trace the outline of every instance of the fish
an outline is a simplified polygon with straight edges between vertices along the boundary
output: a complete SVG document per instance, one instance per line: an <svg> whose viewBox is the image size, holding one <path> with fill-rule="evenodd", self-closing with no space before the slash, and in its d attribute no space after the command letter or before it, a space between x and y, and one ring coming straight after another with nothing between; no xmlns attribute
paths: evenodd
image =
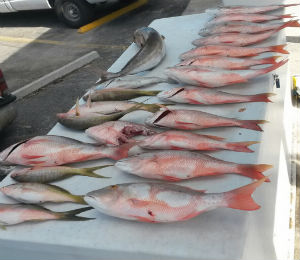
<svg viewBox="0 0 300 260"><path fill-rule="evenodd" d="M185 84L197 86L201 86L209 88L220 87L229 85L237 83L243 83L247 82L251 79L265 74L278 68L287 63L288 59L285 59L271 66L264 68L259 69L239 70L223 70L214 68L210 68L199 66L180 66L170 67L165 70L165 74L170 78L178 82Z"/></svg>
<svg viewBox="0 0 300 260"><path fill-rule="evenodd" d="M146 104L137 102L119 101L100 101L98 102L88 102L85 104L76 106L76 107L71 109L66 113L70 114L75 115L76 113L82 115L84 114L95 113L106 115L113 114L113 113L122 112L126 110L133 109L133 108L138 106L139 110L144 110L152 113L157 111L161 108L161 104ZM164 106L166 106L171 104L167 104Z"/></svg>
<svg viewBox="0 0 300 260"><path fill-rule="evenodd" d="M249 57L256 56L262 53L269 52L275 52L284 54L288 54L290 53L283 48L287 45L283 44L285 45L279 45L264 47L241 47L225 45L210 45L202 46L195 48L180 55L180 59L183 60L201 56L215 55L233 57Z"/></svg>
<svg viewBox="0 0 300 260"><path fill-rule="evenodd" d="M167 83L168 79L157 77L146 77L135 75L129 75L113 79L105 85L105 88L129 88L133 89L143 87L147 87L156 84L163 83Z"/></svg>
<svg viewBox="0 0 300 260"><path fill-rule="evenodd" d="M14 168L15 170L15 166L12 166L0 165L0 176L4 176L9 174Z"/></svg>
<svg viewBox="0 0 300 260"><path fill-rule="evenodd" d="M144 182L140 183L128 183L113 185L94 191L88 193L84 198L87 203L94 208L104 214L123 219L137 221L154 223L163 222L173 222L189 220L199 215L204 212L219 208L229 208L248 211L253 210L257 210L261 207L251 198L252 193L265 181L265 177L260 180L230 191L219 193L207 193L202 190L197 190L186 187L173 184L163 183Z"/></svg>
<svg viewBox="0 0 300 260"><path fill-rule="evenodd" d="M247 147L260 142L255 141L239 142L225 142L224 138L217 136L207 135L192 133L184 131L179 131L169 130L171 131L166 131L147 137L138 143L139 146L145 149L170 150L177 150L206 151L229 150L239 152L246 152L250 153L255 152Z"/></svg>
<svg viewBox="0 0 300 260"><path fill-rule="evenodd" d="M89 128L84 132L89 136L99 142L104 144L108 144L117 146L131 141L130 138L139 135L148 136L157 133L144 125L125 121L110 121L112 122L107 122L103 124Z"/></svg>
<svg viewBox="0 0 300 260"><path fill-rule="evenodd" d="M278 29L274 30L272 30L265 32L252 34L240 33L226 33L214 35L209 36L194 40L192 44L196 46L207 45L226 45L242 47L247 46L261 42L269 38L273 35L278 32Z"/></svg>
<svg viewBox="0 0 300 260"><path fill-rule="evenodd" d="M101 145L101 146L92 144L84 143L74 139L66 137L51 135L46 135L44 136L37 136L20 142L10 146L0 153L0 161L13 164L28 166L54 166L97 159L106 158L117 160L128 156L130 149L136 144L130 143L117 147L112 147Z"/></svg>
<svg viewBox="0 0 300 260"><path fill-rule="evenodd" d="M281 15L276 15L256 14L248 13L244 14L235 13L228 15L223 15L217 16L210 20L206 25L207 26L215 25L217 24L231 22L237 21L240 22L252 22L257 23L262 22L266 22L274 20L279 20L285 18L292 18L294 17L289 14Z"/></svg>
<svg viewBox="0 0 300 260"><path fill-rule="evenodd" d="M146 124L153 126L170 128L184 130L197 130L214 127L239 127L259 131L263 131L258 124L263 124L267 122L266 120L239 120L239 119L223 117L208 113L200 111L194 110L183 110L163 110L156 113L152 116L146 119Z"/></svg>
<svg viewBox="0 0 300 260"><path fill-rule="evenodd" d="M223 24L217 25L213 27L207 27L203 28L199 31L199 35L204 36L212 35L214 34L233 33L254 34L272 30L276 30L278 31L287 27L300 27L300 25L298 21L294 20L291 20L286 22L272 23L263 24L255 23L249 23L245 24L241 23L235 23Z"/></svg>
<svg viewBox="0 0 300 260"><path fill-rule="evenodd" d="M244 70L251 69L252 66L260 65L265 64L276 64L276 59L281 56L275 56L259 59L242 58L238 58L219 56L214 55L210 56L200 56L184 60L175 66L186 66L191 65L207 67L224 69L231 70Z"/></svg>
<svg viewBox="0 0 300 260"><path fill-rule="evenodd" d="M285 4L281 5L277 5L259 6L234 6L224 7L217 9L218 14L220 15L242 14L256 14L263 13L280 9L286 7L294 6L298 6L300 4Z"/></svg>
<svg viewBox="0 0 300 260"><path fill-rule="evenodd" d="M159 151L161 152L145 153L123 159L116 162L115 166L119 169L125 172L145 178L169 181L180 181L198 177L209 176L224 175L222 174L232 173L248 177L254 179L260 179L266 177L261 173L273 167L267 164L239 164L218 159L204 154L187 151Z"/></svg>
<svg viewBox="0 0 300 260"><path fill-rule="evenodd" d="M57 203L69 202L81 204L86 204L83 198L83 196L71 194L70 192L60 187L54 185L37 183L16 183L18 184L13 184L5 186L0 188L0 191L5 195L19 202L30 204L40 204L48 202Z"/></svg>
<svg viewBox="0 0 300 260"><path fill-rule="evenodd" d="M82 113L80 113L79 109L75 114L69 113L59 113L57 114L58 122L64 126L70 128L78 130L84 130L91 127L110 121L114 121L119 119L123 117L125 115L129 113L140 109L140 105L136 104L135 105L128 109L123 111L110 114L106 115L104 114L100 114L96 112L92 112Z"/></svg>
<svg viewBox="0 0 300 260"><path fill-rule="evenodd" d="M256 102L273 102L268 98L276 94L270 93L263 93L252 95L244 95L234 94L216 90L217 89L210 89L198 87L196 88L181 87L177 87L172 89L163 91L159 93L158 98L163 100L172 101L177 103L190 104L205 105L226 104L233 103Z"/></svg>
<svg viewBox="0 0 300 260"><path fill-rule="evenodd" d="M91 220L94 218L89 218L78 216L76 215L81 213L92 209L92 207L86 207L68 211L62 212L58 212L50 210L39 205L21 204L0 204L0 227L3 227L5 229L4 227L19 224L25 222L39 222L51 220L79 221L84 221Z"/></svg>
<svg viewBox="0 0 300 260"><path fill-rule="evenodd" d="M15 104L10 104L0 108L0 132L4 130L7 127L14 121L17 116L17 111L14 105Z"/></svg>
<svg viewBox="0 0 300 260"><path fill-rule="evenodd" d="M134 99L135 98L145 96L155 96L160 92L158 91L154 91L138 90L134 89L114 88L107 88L109 89L105 89L95 90L88 94L83 97L83 98L86 102L90 96L92 102L99 101L118 101Z"/></svg>
<svg viewBox="0 0 300 260"><path fill-rule="evenodd" d="M65 179L76 175L80 176L84 176L96 178L110 178L95 173L95 171L112 165L104 165L102 166L93 167L87 168L77 168L65 166L61 166L43 167L37 166L29 168L16 169L11 172L10 177L16 181L19 182L44 183L48 183Z"/></svg>
<svg viewBox="0 0 300 260"><path fill-rule="evenodd" d="M101 81L99 82L104 82L108 80L130 74L136 74L136 73L149 70L157 66L164 58L166 54L166 48L163 36L159 34L156 30L150 27L143 27L138 29L134 33L134 41L140 49L127 63L122 69L122 70L116 73L108 72L102 72L101 77Z"/></svg>

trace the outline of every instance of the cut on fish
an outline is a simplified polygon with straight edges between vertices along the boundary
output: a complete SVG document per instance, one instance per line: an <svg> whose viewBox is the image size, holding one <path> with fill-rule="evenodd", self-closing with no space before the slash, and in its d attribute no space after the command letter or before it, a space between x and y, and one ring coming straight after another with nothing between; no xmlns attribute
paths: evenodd
<svg viewBox="0 0 300 260"><path fill-rule="evenodd" d="M25 222L41 222L51 220L81 221L92 220L92 218L88 218L79 216L76 215L89 210L93 207L86 207L68 211L63 212L59 212L53 211L38 205L22 204L0 204L0 227L2 227L19 224Z"/></svg>
<svg viewBox="0 0 300 260"><path fill-rule="evenodd" d="M205 105L224 104L233 103L256 102L273 102L268 98L276 94L270 93L264 93L252 95L242 95L229 93L217 90L212 88L212 89L197 87L198 88L192 87L194 88L188 87L178 87L170 90L166 90L159 93L158 98L168 101L172 101L178 103L188 104Z"/></svg>
<svg viewBox="0 0 300 260"><path fill-rule="evenodd" d="M275 56L264 58L259 59L241 58L226 57L222 56L210 55L212 56L199 56L192 58L184 60L175 66L186 66L191 65L207 67L224 69L231 70L242 70L251 69L252 66L260 65L265 64L276 64L276 59L280 56Z"/></svg>
<svg viewBox="0 0 300 260"><path fill-rule="evenodd" d="M255 152L247 147L260 142L255 141L239 142L225 142L224 138L217 136L198 134L185 131L166 131L147 137L138 143L139 146L146 149L171 150L175 150L208 151L225 150L229 150L239 152L247 152L251 153Z"/></svg>
<svg viewBox="0 0 300 260"><path fill-rule="evenodd" d="M100 169L111 166L112 165L104 165L102 166L93 167L87 168L77 168L65 166L60 166L44 167L36 166L31 168L27 168L17 169L13 170L10 175L11 178L18 182L28 182L47 183L57 181L75 176L82 176L98 178L109 178L96 173L94 172Z"/></svg>
<svg viewBox="0 0 300 260"><path fill-rule="evenodd" d="M273 52L285 54L289 54L290 53L283 48L287 45L280 45L265 47L243 47L224 45L208 45L206 46L202 46L195 48L180 55L180 59L183 60L201 56L215 55L233 57L247 57L256 56L262 53L269 52Z"/></svg>
<svg viewBox="0 0 300 260"><path fill-rule="evenodd" d="M264 182L266 178L260 180L230 191L219 193L206 193L202 190L196 190L186 187L173 184L144 182L140 183L130 183L113 185L88 193L85 197L85 201L91 206L102 213L122 219L154 223L159 222L169 222L184 221L195 217L204 212L223 207L248 211L253 210L257 210L261 207L251 198L252 193Z"/></svg>
<svg viewBox="0 0 300 260"><path fill-rule="evenodd" d="M34 204L41 204L47 202L58 203L69 202L82 204L86 204L84 200L83 201L83 196L71 194L70 192L60 187L53 185L37 183L16 183L18 184L13 184L6 186L0 188L0 191L7 196L15 200L23 203Z"/></svg>
<svg viewBox="0 0 300 260"><path fill-rule="evenodd" d="M200 111L194 110L163 110L156 113L151 117L147 118L146 123L149 125L160 127L164 127L183 130L196 130L215 127L239 127L259 131L263 131L258 124L263 124L267 122L266 120L243 120L232 118L223 117L208 113Z"/></svg>
<svg viewBox="0 0 300 260"><path fill-rule="evenodd" d="M1 160L7 163L29 166L54 166L97 159L106 158L117 160L128 156L129 150L136 144L130 143L117 147L110 147L103 145L100 146L92 144L84 143L74 139L60 136L47 135L45 136L37 136L10 146L0 153L0 160Z"/></svg>
<svg viewBox="0 0 300 260"><path fill-rule="evenodd" d="M107 122L103 124L89 128L84 132L89 136L96 140L100 143L114 145L118 146L119 145L130 142L130 138L138 135L142 135L146 136L151 135L157 133L144 125L125 121L110 121L112 122Z"/></svg>
<svg viewBox="0 0 300 260"><path fill-rule="evenodd" d="M199 66L178 66L172 67L165 69L165 74L170 78L178 82L185 84L199 86L207 87L209 88L220 87L237 83L244 83L251 79L265 74L278 68L287 63L288 59L279 62L271 66L264 68L260 69L238 70L223 70L214 68L210 68Z"/></svg>
<svg viewBox="0 0 300 260"><path fill-rule="evenodd" d="M122 70L116 73L108 72L102 72L101 77L101 82L104 82L110 79L119 77L130 74L136 74L136 73L149 70L155 67L162 61L166 54L166 48L163 37L155 29L148 27L144 27L137 29L134 33L134 41L140 49L127 63L122 69Z"/></svg>

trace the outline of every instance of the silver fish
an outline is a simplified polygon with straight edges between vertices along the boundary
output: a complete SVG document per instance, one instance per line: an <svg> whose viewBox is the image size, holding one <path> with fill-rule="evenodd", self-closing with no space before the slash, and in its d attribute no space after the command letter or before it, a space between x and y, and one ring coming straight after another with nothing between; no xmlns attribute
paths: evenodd
<svg viewBox="0 0 300 260"><path fill-rule="evenodd" d="M106 72L102 72L101 78L101 82L104 82L108 80L129 74L134 74L151 69L157 66L162 60L165 56L166 52L166 47L163 38L155 29L148 27L144 27L137 29L134 33L134 41L140 48L136 55L131 58L128 62L122 69L121 71L116 73Z"/></svg>

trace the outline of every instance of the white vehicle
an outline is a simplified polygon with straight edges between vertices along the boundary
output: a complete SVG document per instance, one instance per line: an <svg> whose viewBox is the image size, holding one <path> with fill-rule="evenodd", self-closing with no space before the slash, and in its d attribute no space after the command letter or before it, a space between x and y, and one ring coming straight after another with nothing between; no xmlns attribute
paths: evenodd
<svg viewBox="0 0 300 260"><path fill-rule="evenodd" d="M106 2L106 0L0 0L0 13L14 12L26 10L54 9L59 19L68 25L72 27L79 27L89 22L93 16L96 4Z"/></svg>

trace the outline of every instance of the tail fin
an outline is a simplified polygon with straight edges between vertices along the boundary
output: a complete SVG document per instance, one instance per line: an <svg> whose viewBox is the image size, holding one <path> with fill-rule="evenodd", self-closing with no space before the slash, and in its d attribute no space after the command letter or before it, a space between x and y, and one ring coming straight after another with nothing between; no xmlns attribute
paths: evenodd
<svg viewBox="0 0 300 260"><path fill-rule="evenodd" d="M74 200L74 202L81 204L87 204L83 198L85 196L79 195L74 195L72 196Z"/></svg>
<svg viewBox="0 0 300 260"><path fill-rule="evenodd" d="M80 174L85 176L97 178L111 178L109 177L103 176L95 173L94 171L104 168L109 167L114 165L104 165L102 166L93 167L87 168L82 168L80 169L81 173Z"/></svg>
<svg viewBox="0 0 300 260"><path fill-rule="evenodd" d="M285 44L282 45L270 46L269 49L270 47L270 51L279 53L288 54L290 53L283 48L287 45Z"/></svg>
<svg viewBox="0 0 300 260"><path fill-rule="evenodd" d="M258 181L252 182L252 183L242 187L225 193L226 207L235 209L244 210L256 210L260 208L260 206L255 202L251 196L254 191L258 187L265 181L267 177L264 177Z"/></svg>
<svg viewBox="0 0 300 260"><path fill-rule="evenodd" d="M266 177L261 173L273 167L272 165L264 164L257 164L259 165L251 164L240 164L242 165L238 165L237 171L238 169L238 174L254 179L260 179ZM270 182L270 181L267 177L265 180L266 182Z"/></svg>
<svg viewBox="0 0 300 260"><path fill-rule="evenodd" d="M85 221L95 219L93 218L89 218L77 216L76 215L89 210L94 209L91 207L83 207L85 208L81 208L64 212L57 212L58 216L59 214L59 219L71 221Z"/></svg>
<svg viewBox="0 0 300 260"><path fill-rule="evenodd" d="M242 128L250 129L258 131L263 131L259 125L257 124L263 124L269 122L265 120L238 120L240 121L240 125L238 125Z"/></svg>
<svg viewBox="0 0 300 260"><path fill-rule="evenodd" d="M237 142L227 143L226 145L226 149L239 152L246 152L250 153L254 152L254 151L248 148L248 146L259 143L258 141L250 141L246 142Z"/></svg>
<svg viewBox="0 0 300 260"><path fill-rule="evenodd" d="M271 93L260 93L262 94L258 94L249 96L249 101L252 102L273 102L268 98L275 95L277 94Z"/></svg>
<svg viewBox="0 0 300 260"><path fill-rule="evenodd" d="M286 27L300 27L300 25L298 21L296 20L291 20L286 22L279 28L282 29Z"/></svg>
<svg viewBox="0 0 300 260"><path fill-rule="evenodd" d="M282 57L280 56L271 56L273 57L269 57L261 59L258 60L260 64L274 64L278 63L276 61L276 59Z"/></svg>
<svg viewBox="0 0 300 260"><path fill-rule="evenodd" d="M273 65L263 69L257 70L257 75L260 75L265 74L274 70L280 67L289 61L288 60L288 59L284 60L283 60Z"/></svg>
<svg viewBox="0 0 300 260"><path fill-rule="evenodd" d="M300 4L299 4L293 3L295 4L287 4L281 5L284 7L296 6L300 5Z"/></svg>
<svg viewBox="0 0 300 260"><path fill-rule="evenodd" d="M281 15L277 17L284 18L292 18L296 17L291 15L291 14L284 14L286 15Z"/></svg>
<svg viewBox="0 0 300 260"><path fill-rule="evenodd" d="M100 77L98 81L96 81L96 84L100 84L106 81L122 76L122 74L120 72L116 73L109 72L105 71L101 71L100 73Z"/></svg>

